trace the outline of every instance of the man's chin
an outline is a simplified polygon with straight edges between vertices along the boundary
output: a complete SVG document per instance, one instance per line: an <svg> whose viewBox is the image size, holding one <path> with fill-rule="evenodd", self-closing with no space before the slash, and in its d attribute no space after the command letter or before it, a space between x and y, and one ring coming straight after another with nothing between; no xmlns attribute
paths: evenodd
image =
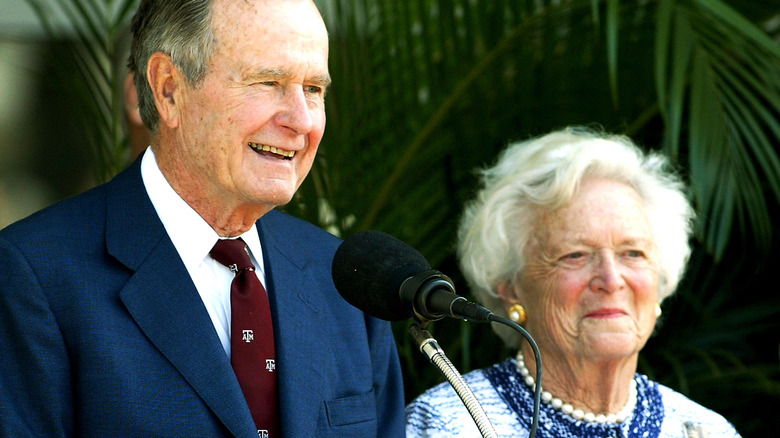
<svg viewBox="0 0 780 438"><path fill-rule="evenodd" d="M265 190L255 198L257 204L267 205L273 207L283 206L289 203L293 198L295 191L290 189L285 190L269 191Z"/></svg>

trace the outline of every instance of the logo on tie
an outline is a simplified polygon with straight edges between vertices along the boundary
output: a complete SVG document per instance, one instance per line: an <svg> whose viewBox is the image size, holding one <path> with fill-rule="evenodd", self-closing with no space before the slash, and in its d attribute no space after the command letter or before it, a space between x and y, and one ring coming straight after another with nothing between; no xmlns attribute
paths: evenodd
<svg viewBox="0 0 780 438"><path fill-rule="evenodd" d="M275 360L273 359L266 359L266 370L270 371L268 372L273 372L275 369Z"/></svg>
<svg viewBox="0 0 780 438"><path fill-rule="evenodd" d="M254 340L253 331L251 330L243 330L243 335L242 340L243 340L248 343L249 343Z"/></svg>

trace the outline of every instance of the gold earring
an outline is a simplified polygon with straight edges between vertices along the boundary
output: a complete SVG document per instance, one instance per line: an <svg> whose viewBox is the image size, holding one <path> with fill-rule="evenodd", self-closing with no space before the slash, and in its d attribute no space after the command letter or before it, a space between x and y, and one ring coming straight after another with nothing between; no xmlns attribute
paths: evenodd
<svg viewBox="0 0 780 438"><path fill-rule="evenodd" d="M661 303L656 303L655 308L655 314L656 318L660 317L662 314L662 310L660 304Z"/></svg>
<svg viewBox="0 0 780 438"><path fill-rule="evenodd" d="M525 308L519 304L513 304L509 309L508 315L510 320L520 325L524 325L527 320L527 316Z"/></svg>

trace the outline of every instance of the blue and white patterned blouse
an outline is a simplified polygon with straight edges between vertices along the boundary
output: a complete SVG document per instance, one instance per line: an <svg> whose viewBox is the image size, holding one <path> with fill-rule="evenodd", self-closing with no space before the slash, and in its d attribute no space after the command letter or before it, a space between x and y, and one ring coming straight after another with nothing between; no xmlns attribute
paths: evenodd
<svg viewBox="0 0 780 438"><path fill-rule="evenodd" d="M577 420L545 403L541 403L538 427L536 437L543 438L741 438L734 427L722 416L694 402L676 391L651 381L645 376L636 373L637 393L637 402L632 415L622 423L600 423ZM511 358L488 368L473 371L463 376L484 409L499 437L528 438L533 416L533 393L525 383L517 368L515 359ZM447 381L428 390L406 407L406 437L481 437L480 432L464 405Z"/></svg>

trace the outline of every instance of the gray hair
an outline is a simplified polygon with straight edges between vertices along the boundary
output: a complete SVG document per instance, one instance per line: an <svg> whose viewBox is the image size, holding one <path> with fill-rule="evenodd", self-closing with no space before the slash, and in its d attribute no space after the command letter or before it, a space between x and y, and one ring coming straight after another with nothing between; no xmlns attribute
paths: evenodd
<svg viewBox="0 0 780 438"><path fill-rule="evenodd" d="M460 266L472 292L481 303L498 315L507 315L496 291L500 284L513 284L525 267L525 249L529 242L534 220L541 208L552 209L565 205L575 196L581 181L586 177L599 177L620 181L634 188L644 201L658 252L659 274L658 296L660 301L671 295L682 277L690 254L690 241L694 212L685 192L685 186L672 170L666 157L656 153L643 153L628 137L598 133L585 128L571 127L536 138L511 144L500 155L495 166L481 170L481 187L475 199L467 204L459 226L457 250ZM496 331L509 347L519 346L520 339L515 332L495 325Z"/></svg>
<svg viewBox="0 0 780 438"><path fill-rule="evenodd" d="M140 5L132 21L131 30L133 36L128 63L128 67L133 74L138 94L140 115L145 126L152 131L156 130L160 117L155 105L154 96L149 84L146 71L149 58L155 52L167 53L190 85L197 86L206 75L209 61L214 51L215 41L212 25L212 0L143 0Z"/></svg>

